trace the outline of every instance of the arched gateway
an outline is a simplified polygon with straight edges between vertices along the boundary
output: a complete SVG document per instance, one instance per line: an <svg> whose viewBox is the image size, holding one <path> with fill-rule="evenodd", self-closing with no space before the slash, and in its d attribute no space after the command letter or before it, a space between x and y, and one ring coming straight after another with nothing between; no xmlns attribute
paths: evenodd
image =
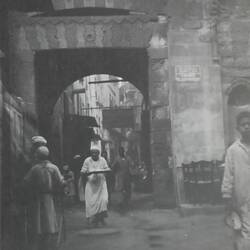
<svg viewBox="0 0 250 250"><path fill-rule="evenodd" d="M50 129L46 123L49 119L55 102L63 90L75 80L87 75L104 73L114 75L118 75L131 82L140 90L148 101L150 113L150 141L152 164L155 174L154 179L155 201L159 204L166 203L167 194L165 193L166 187L167 172L170 131L169 126L167 76L167 47L166 42L167 22L158 22L158 18L143 14L131 15L107 16L33 16L16 12L9 14L9 82L13 92L24 100L28 117L41 126L26 126L25 133L29 135L40 129L40 133L46 133L46 129Z"/></svg>

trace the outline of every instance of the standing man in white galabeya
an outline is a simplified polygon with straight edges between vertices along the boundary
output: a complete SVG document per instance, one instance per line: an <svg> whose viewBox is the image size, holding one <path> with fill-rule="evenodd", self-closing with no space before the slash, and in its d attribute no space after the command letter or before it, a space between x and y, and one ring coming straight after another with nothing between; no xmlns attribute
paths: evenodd
<svg viewBox="0 0 250 250"><path fill-rule="evenodd" d="M228 211L231 211L233 221L232 226L234 230L235 240L235 250L250 250L250 111L245 111L240 113L237 117L237 128L241 136L240 140L235 141L228 149L226 155L225 168L222 186L222 194L225 201L227 205Z"/></svg>
<svg viewBox="0 0 250 250"><path fill-rule="evenodd" d="M105 175L105 172L110 170L105 159L100 156L101 147L98 143L92 142L91 145L90 152L91 156L85 159L81 171L82 176L85 176L87 180L86 183L85 191L86 213L86 217L88 221L89 226L97 227L100 224L105 225L105 218L107 217L108 203L108 193Z"/></svg>

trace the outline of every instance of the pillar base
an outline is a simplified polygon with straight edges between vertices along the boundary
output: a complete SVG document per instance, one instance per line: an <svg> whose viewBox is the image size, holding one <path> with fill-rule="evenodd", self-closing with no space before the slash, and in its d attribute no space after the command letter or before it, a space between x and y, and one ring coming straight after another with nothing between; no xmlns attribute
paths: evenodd
<svg viewBox="0 0 250 250"><path fill-rule="evenodd" d="M173 173L172 169L168 168L166 169L162 169L157 171L153 177L153 188L154 186L153 195L154 203L155 207L160 208L175 208L176 206L176 201L174 187L173 177Z"/></svg>

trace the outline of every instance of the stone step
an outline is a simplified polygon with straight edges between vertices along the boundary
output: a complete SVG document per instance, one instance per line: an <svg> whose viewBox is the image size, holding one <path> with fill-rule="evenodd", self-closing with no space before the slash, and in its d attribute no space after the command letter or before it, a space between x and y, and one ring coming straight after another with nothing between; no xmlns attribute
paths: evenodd
<svg viewBox="0 0 250 250"><path fill-rule="evenodd" d="M221 214L224 213L225 209L226 208L222 205L207 205L209 204L201 205L183 204L178 208L178 210L181 216L191 216L200 214L201 215Z"/></svg>

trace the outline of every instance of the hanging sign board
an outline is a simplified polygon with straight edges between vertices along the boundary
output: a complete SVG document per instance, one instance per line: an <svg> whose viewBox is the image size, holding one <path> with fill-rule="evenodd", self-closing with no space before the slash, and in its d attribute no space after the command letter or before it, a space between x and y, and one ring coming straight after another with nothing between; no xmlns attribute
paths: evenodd
<svg viewBox="0 0 250 250"><path fill-rule="evenodd" d="M130 109L116 109L104 110L102 111L103 117L103 126L106 128L134 128L134 114L133 109L129 108Z"/></svg>
<svg viewBox="0 0 250 250"><path fill-rule="evenodd" d="M201 69L200 65L175 65L175 80L178 82L197 82L201 80Z"/></svg>

